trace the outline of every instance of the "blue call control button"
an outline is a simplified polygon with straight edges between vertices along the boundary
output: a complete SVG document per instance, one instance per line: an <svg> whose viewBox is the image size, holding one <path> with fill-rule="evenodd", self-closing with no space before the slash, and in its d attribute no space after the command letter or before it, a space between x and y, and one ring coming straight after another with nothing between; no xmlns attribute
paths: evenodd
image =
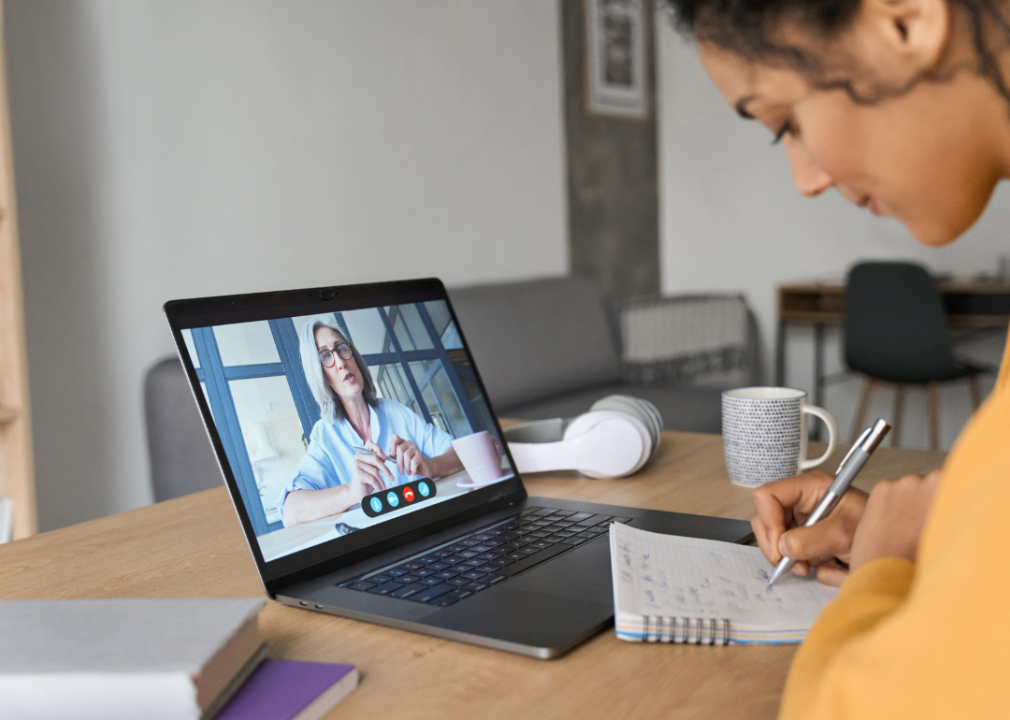
<svg viewBox="0 0 1010 720"><path fill-rule="evenodd" d="M361 508L367 517L375 518L397 512L403 507L404 511L422 502L427 502L435 500L438 494L438 487L434 481L425 477L404 484L393 489L388 488L371 495L367 495L361 499ZM343 524L339 522L337 526L338 532Z"/></svg>

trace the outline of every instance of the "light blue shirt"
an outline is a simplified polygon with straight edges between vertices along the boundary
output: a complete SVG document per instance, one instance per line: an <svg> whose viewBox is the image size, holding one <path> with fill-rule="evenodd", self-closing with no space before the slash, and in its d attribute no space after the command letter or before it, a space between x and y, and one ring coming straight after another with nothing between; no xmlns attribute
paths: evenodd
<svg viewBox="0 0 1010 720"><path fill-rule="evenodd" d="M329 488L349 483L354 472L356 451L353 446L362 446L364 442L347 419L333 422L319 420L312 429L309 446L298 467L296 476L286 484L277 502L277 508L281 513L288 493L299 489L317 490ZM393 435L412 441L426 458L439 456L451 448L452 436L425 421L411 410L395 400L380 398L376 408L369 407L371 434L373 441L387 452ZM409 482L414 476L400 475L395 464L386 462L386 466L392 474L397 485Z"/></svg>

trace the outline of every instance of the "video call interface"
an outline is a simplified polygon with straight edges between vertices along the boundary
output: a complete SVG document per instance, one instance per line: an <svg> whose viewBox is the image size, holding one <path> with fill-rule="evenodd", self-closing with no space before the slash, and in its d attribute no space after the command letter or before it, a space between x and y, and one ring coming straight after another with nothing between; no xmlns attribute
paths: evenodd
<svg viewBox="0 0 1010 720"><path fill-rule="evenodd" d="M515 476L446 302L439 300L182 330L182 334L265 561L270 561L438 503L445 502Z"/></svg>

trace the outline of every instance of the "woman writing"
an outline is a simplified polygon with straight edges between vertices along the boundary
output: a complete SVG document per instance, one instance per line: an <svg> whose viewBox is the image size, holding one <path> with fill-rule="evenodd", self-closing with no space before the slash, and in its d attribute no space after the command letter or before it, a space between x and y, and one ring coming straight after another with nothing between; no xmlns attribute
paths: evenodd
<svg viewBox="0 0 1010 720"><path fill-rule="evenodd" d="M443 477L463 469L451 445L452 436L428 423L397 401L377 397L374 383L362 357L341 333L331 318L318 317L305 324L300 333L300 354L307 382L320 408L321 419L312 429L309 446L295 476L284 489L278 502L284 525L289 526L340 513L360 503L364 496L408 481L410 476Z"/></svg>
<svg viewBox="0 0 1010 720"><path fill-rule="evenodd" d="M871 213L898 218L921 243L938 247L952 242L979 218L999 180L1010 176L1010 7L1002 1L982 0L669 0L680 28L695 36L703 66L740 117L761 122L784 146L798 191L811 198L830 188ZM831 480L822 472L786 479L754 491L758 513L751 522L762 551L773 564L784 555L800 560L793 572L805 573L813 566L820 581L841 586L838 598L825 608L794 660L781 706L782 718L1010 718L1010 701L1002 690L1010 671L1010 555L1000 547L1010 518L1010 355L1007 351L994 392L963 431L941 471L879 483L868 496L852 489L828 519L810 528L797 527L823 495Z"/></svg>

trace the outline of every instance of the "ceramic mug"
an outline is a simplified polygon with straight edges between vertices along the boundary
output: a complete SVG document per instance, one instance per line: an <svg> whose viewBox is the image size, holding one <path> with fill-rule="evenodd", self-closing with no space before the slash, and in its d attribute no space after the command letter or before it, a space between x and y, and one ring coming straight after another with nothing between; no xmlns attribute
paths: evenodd
<svg viewBox="0 0 1010 720"><path fill-rule="evenodd" d="M730 480L735 484L746 487L755 487L811 469L824 462L835 449L838 433L835 419L825 409L806 404L807 393L801 389L776 387L750 387L726 391L722 395L722 428L725 462ZM807 415L816 416L824 422L829 432L828 449L817 459L807 459Z"/></svg>
<svg viewBox="0 0 1010 720"><path fill-rule="evenodd" d="M470 478L472 485L477 486L493 483L501 479L506 475L506 471L502 468L502 451L500 443L486 431L482 431L453 440L452 446Z"/></svg>

